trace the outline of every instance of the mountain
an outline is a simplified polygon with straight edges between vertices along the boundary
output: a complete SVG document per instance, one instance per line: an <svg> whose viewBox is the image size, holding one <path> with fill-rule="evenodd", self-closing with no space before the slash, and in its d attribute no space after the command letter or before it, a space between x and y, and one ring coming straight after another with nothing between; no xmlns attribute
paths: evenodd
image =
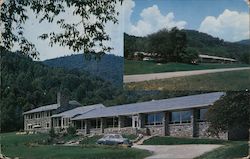
<svg viewBox="0 0 250 159"><path fill-rule="evenodd" d="M118 85L122 86L123 78L123 58L119 56L108 54L103 55L99 60L91 59L92 60L86 59L86 57L82 54L76 54L74 55L66 56L53 59L51 59L43 61L43 63L49 66L54 67L60 67L68 69L75 69L84 70L88 72L93 75L98 76L117 85Z"/></svg>
<svg viewBox="0 0 250 159"><path fill-rule="evenodd" d="M56 103L56 95L59 90L66 92L69 96L71 100L76 100L84 105L102 103L116 99L116 95L121 93L121 89L102 79L88 73L89 72L78 70L69 70L61 68L56 68L50 67L40 62L34 61L30 58L18 53L14 53L3 50L1 48L1 56L0 60L1 66L1 81L3 81L0 88L1 92L1 98L0 102L1 112L1 131L11 131L18 130L23 127L22 118L22 112L44 105Z"/></svg>
<svg viewBox="0 0 250 159"><path fill-rule="evenodd" d="M214 37L208 34L193 30L184 30L187 36L187 47L196 49L200 54L204 54L232 58L236 59L242 62L243 63L250 63L250 45L243 45L239 43L237 43L227 42L223 40L216 37ZM150 36L144 37L136 37L125 33L124 38L124 43L125 57L128 57L128 55L136 51L147 51L148 46L147 45L147 38ZM166 45L171 45L171 43L167 44L163 44ZM244 44L247 41L243 41Z"/></svg>
<svg viewBox="0 0 250 159"><path fill-rule="evenodd" d="M236 43L246 45L250 45L250 39L245 39L247 40L242 40L234 43Z"/></svg>

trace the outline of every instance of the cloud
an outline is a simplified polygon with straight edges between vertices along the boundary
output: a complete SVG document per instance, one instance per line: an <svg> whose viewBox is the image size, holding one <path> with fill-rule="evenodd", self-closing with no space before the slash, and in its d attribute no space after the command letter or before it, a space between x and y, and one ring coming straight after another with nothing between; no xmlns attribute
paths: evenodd
<svg viewBox="0 0 250 159"><path fill-rule="evenodd" d="M217 17L211 16L207 16L201 23L199 29L200 32L208 33L209 34L223 39L227 41L233 42L249 38L249 14L245 12L229 11L231 10L225 9L224 12Z"/></svg>
<svg viewBox="0 0 250 159"><path fill-rule="evenodd" d="M74 52L66 47L58 46L60 45L55 45L52 47L49 46L49 40L44 40L38 39L38 36L44 33L48 33L53 31L56 32L60 32L61 29L60 29L57 24L45 22L39 23L32 11L28 9L27 11L29 16L29 18L26 22L24 26L24 34L27 39L33 43L34 43L37 49L40 53L39 57L41 61L42 60L54 58L63 56L73 54ZM111 39L111 41L105 42L107 44L113 48L114 48L110 53L121 56L123 56L123 39L124 25L123 18L126 14L126 12L131 11L129 5L132 5L129 3L135 3L131 0L126 0L125 6L123 6L119 3L118 2L116 8L121 14L118 16L119 24L107 23L105 26L105 31L110 35ZM71 14L73 10L73 8L68 8L65 13L61 13L58 18L58 19L63 18L68 23L72 23L80 21L80 17ZM15 50L19 49L19 48L16 44L13 50ZM94 18L90 18L90 22L94 22Z"/></svg>
<svg viewBox="0 0 250 159"><path fill-rule="evenodd" d="M127 33L138 36L144 36L151 33L158 31L160 29L165 28L169 29L173 27L178 27L179 29L183 29L187 23L188 22L182 21L177 21L176 22L175 17L173 12L168 13L167 15L163 15L159 9L157 5L152 5L154 6L143 9L140 15L141 19L135 24L133 24L129 23L129 24L125 30Z"/></svg>

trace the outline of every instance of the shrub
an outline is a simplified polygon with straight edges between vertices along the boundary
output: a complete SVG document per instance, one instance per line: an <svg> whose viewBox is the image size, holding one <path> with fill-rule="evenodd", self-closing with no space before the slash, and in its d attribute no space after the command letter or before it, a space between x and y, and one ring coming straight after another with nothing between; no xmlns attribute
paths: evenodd
<svg viewBox="0 0 250 159"><path fill-rule="evenodd" d="M75 135L76 133L76 128L72 126L69 126L67 129L67 133L70 135Z"/></svg>
<svg viewBox="0 0 250 159"><path fill-rule="evenodd" d="M55 138L56 136L56 134L54 128L51 128L49 132L49 136L52 138Z"/></svg>

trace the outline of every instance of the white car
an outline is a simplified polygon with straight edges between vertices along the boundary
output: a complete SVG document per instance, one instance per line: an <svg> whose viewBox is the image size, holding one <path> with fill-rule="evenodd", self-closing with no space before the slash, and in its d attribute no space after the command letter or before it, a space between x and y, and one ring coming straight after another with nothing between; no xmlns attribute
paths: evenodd
<svg viewBox="0 0 250 159"><path fill-rule="evenodd" d="M100 139L97 142L97 144L112 145L125 145L130 147L132 146L132 142L128 139L123 137L122 135L118 134L109 134L105 135Z"/></svg>

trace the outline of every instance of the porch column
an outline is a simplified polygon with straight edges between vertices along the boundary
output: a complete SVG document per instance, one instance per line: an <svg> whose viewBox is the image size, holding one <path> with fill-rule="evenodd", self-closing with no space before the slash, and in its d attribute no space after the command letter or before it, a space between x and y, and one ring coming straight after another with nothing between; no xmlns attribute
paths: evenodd
<svg viewBox="0 0 250 159"><path fill-rule="evenodd" d="M86 119L85 122L85 134L89 134L89 129L90 125L89 120Z"/></svg>
<svg viewBox="0 0 250 159"><path fill-rule="evenodd" d="M170 135L169 128L169 122L170 112L164 112L163 121L163 136L169 136Z"/></svg>
<svg viewBox="0 0 250 159"><path fill-rule="evenodd" d="M118 116L118 127L119 129L124 127L124 116Z"/></svg>
<svg viewBox="0 0 250 159"><path fill-rule="evenodd" d="M104 130L107 126L106 119L105 118L101 118L101 123L100 127L101 129L101 133L104 133Z"/></svg>
<svg viewBox="0 0 250 159"><path fill-rule="evenodd" d="M191 137L198 137L199 135L199 127L197 121L198 117L199 109L193 109L192 111L191 122L193 130L193 136Z"/></svg>
<svg viewBox="0 0 250 159"><path fill-rule="evenodd" d="M138 128L144 128L145 122L145 114L138 114Z"/></svg>
<svg viewBox="0 0 250 159"><path fill-rule="evenodd" d="M83 120L80 120L80 124L81 124L80 128L82 131L83 127Z"/></svg>

